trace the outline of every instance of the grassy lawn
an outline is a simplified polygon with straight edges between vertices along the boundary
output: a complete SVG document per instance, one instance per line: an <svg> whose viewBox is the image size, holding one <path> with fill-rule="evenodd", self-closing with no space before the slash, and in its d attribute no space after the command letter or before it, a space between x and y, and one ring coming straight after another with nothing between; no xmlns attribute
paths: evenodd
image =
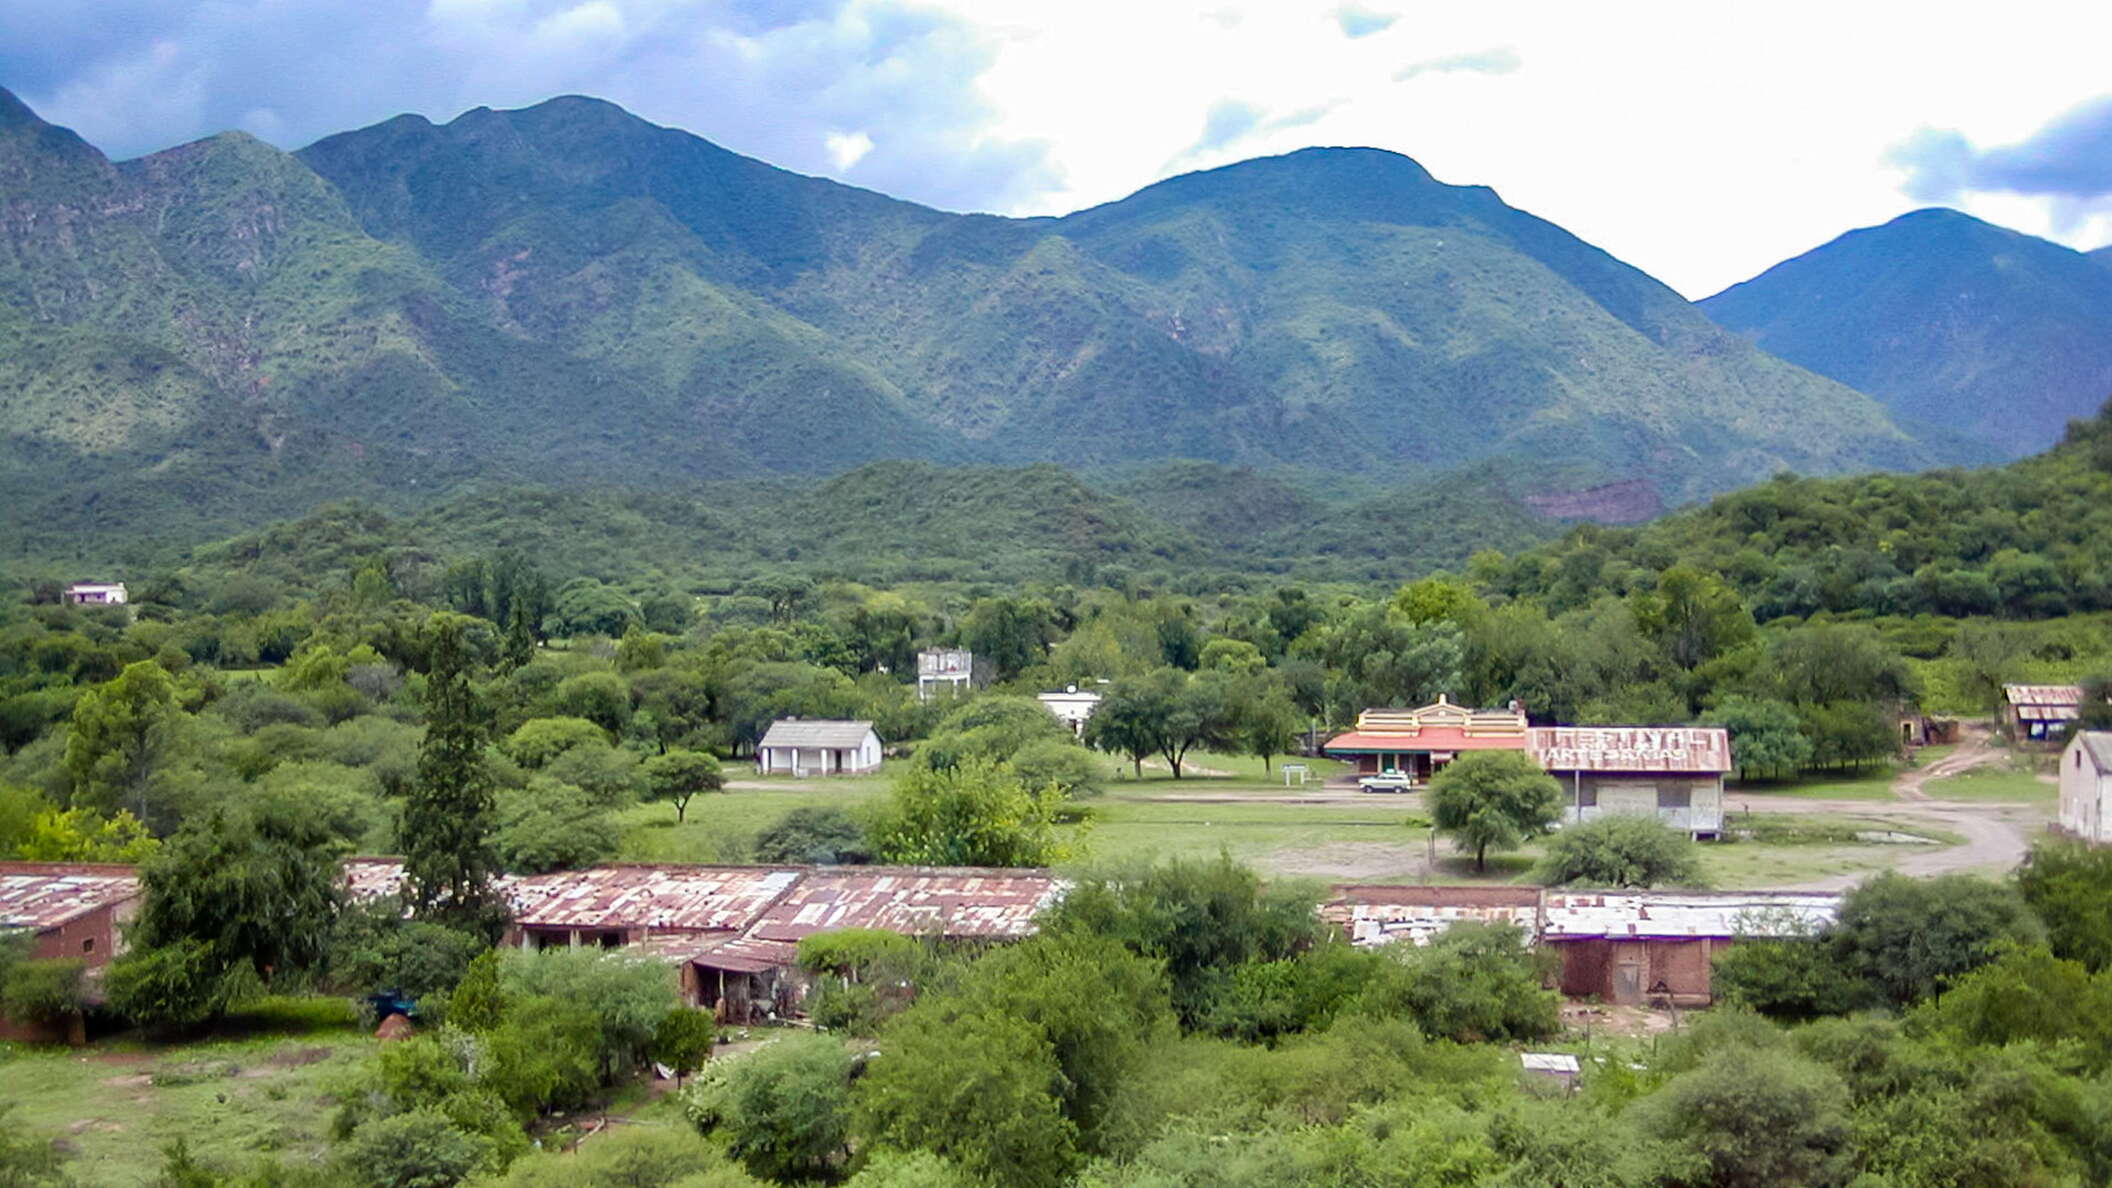
<svg viewBox="0 0 2112 1188"><path fill-rule="evenodd" d="M1993 765L1968 771L1958 775L1930 781L1923 786L1923 791L1933 799L1943 800L2013 803L2050 803L2058 799L2058 787L2039 780L2033 771L2005 765Z"/></svg>
<svg viewBox="0 0 2112 1188"><path fill-rule="evenodd" d="M1127 788L1090 803L1094 817L1082 839L1080 860L1121 862L1140 859L1215 857L1221 850L1237 861L1276 867L1295 861L1295 852L1316 850L1344 843L1399 847L1410 857L1401 867L1406 873L1427 844L1428 828L1401 799L1373 797L1372 805L1349 805L1222 801L1189 802L1141 799Z"/></svg>
<svg viewBox="0 0 2112 1188"><path fill-rule="evenodd" d="M889 770L876 775L797 780L787 777L756 777L751 766L728 764L727 779L755 785L697 797L690 802L684 823L677 827L673 805L653 802L624 810L616 815L625 832L620 857L626 860L680 862L748 862L754 836L795 808L832 806L855 810L886 792Z"/></svg>
<svg viewBox="0 0 2112 1188"><path fill-rule="evenodd" d="M1727 783L1725 791L1727 808L1739 797L1885 801L1894 799L1890 786L1899 773L1891 763L1842 773L1819 773L1792 780Z"/></svg>
<svg viewBox="0 0 2112 1188"><path fill-rule="evenodd" d="M374 1043L358 1026L351 1006L340 999L266 1000L203 1040L177 1046L153 1044L128 1035L100 1041L84 1049L11 1047L0 1053L0 1099L16 1105L7 1122L14 1128L61 1139L74 1151L65 1168L81 1184L126 1186L150 1184L160 1168L163 1147L181 1135L197 1155L211 1162L245 1167L274 1152L290 1160L322 1152L332 1110L327 1097L332 1085L359 1062Z"/></svg>

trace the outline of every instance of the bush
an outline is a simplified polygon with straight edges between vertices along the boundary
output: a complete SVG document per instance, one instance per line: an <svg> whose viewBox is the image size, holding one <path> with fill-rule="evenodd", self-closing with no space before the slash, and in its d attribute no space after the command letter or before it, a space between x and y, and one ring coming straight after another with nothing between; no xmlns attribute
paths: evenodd
<svg viewBox="0 0 2112 1188"><path fill-rule="evenodd" d="M1683 833L1670 829L1652 817L1639 814L1613 813L1563 827L1550 838L1538 873L1540 880L1550 885L1582 884L1593 887L1642 888L1657 886L1699 887L1706 885L1693 841Z"/></svg>
<svg viewBox="0 0 2112 1188"><path fill-rule="evenodd" d="M757 862L806 865L865 864L873 860L864 829L849 813L840 808L815 806L793 809L759 834L753 847Z"/></svg>
<svg viewBox="0 0 2112 1188"><path fill-rule="evenodd" d="M523 1121L549 1110L575 1108L590 1103L603 1082L599 1027L590 1010L578 1002L543 996L528 996L510 1003L507 1018L482 1036L485 1067L480 1079Z"/></svg>
<svg viewBox="0 0 2112 1188"><path fill-rule="evenodd" d="M603 1080L612 1081L635 1070L646 1056L658 1028L669 1011L679 1005L674 970L658 960L627 953L595 949L505 950L500 959L500 986L508 1002L508 1016L526 1014L519 1001L539 997L576 1007L595 1022L595 1060Z"/></svg>
<svg viewBox="0 0 2112 1188"><path fill-rule="evenodd" d="M2079 962L2094 972L2112 968L2112 848L2097 848L2074 840L2036 844L2014 876L2018 889L2048 931L2050 946L2055 955Z"/></svg>
<svg viewBox="0 0 2112 1188"><path fill-rule="evenodd" d="M651 1060L672 1069L678 1079L699 1069L711 1054L716 1032L714 1020L708 1012L685 1006L678 1006L667 1013L655 1031L650 1052Z"/></svg>
<svg viewBox="0 0 2112 1188"><path fill-rule="evenodd" d="M444 1113L427 1107L362 1124L338 1151L336 1160L350 1181L366 1188L449 1188L493 1164L494 1149L488 1141L457 1129Z"/></svg>
<svg viewBox="0 0 2112 1188"><path fill-rule="evenodd" d="M105 967L104 985L107 1004L114 1013L140 1026L160 1030L192 1026L222 1015L254 986L240 976L241 970L231 970L214 945L186 938L156 947L134 949Z"/></svg>
<svg viewBox="0 0 2112 1188"><path fill-rule="evenodd" d="M694 1133L671 1129L625 1126L596 1137L572 1154L525 1159L515 1163L501 1185L505 1188L668 1188L695 1176L728 1170L724 1157L710 1144Z"/></svg>
<svg viewBox="0 0 2112 1188"><path fill-rule="evenodd" d="M393 900L349 906L339 917L331 941L331 981L355 996L391 989L438 1009L474 959L489 948L482 936L431 922L404 919Z"/></svg>
<svg viewBox="0 0 2112 1188"><path fill-rule="evenodd" d="M1737 1047L1719 1051L1632 1108L1645 1134L1687 1148L1707 1162L1708 1174L1688 1181L1720 1188L1786 1188L1835 1184L1844 1178L1843 1150L1848 1140L1848 1098L1840 1079L1828 1070L1784 1052Z"/></svg>
<svg viewBox="0 0 2112 1188"><path fill-rule="evenodd" d="M531 874L586 867L615 855L620 845L620 830L604 809L578 789L538 775L525 788L501 794L497 807L498 827L491 840L504 869L514 873Z"/></svg>
<svg viewBox="0 0 2112 1188"><path fill-rule="evenodd" d="M1946 980L1991 960L2001 943L2044 944L2045 931L2015 890L1970 875L1949 875L1928 879L1913 879L1887 872L1865 881L1846 896L1831 936L1832 948L1846 971L1873 984L1885 999L1903 1006L1935 995Z"/></svg>
<svg viewBox="0 0 2112 1188"><path fill-rule="evenodd" d="M825 1176L840 1160L847 1144L852 1059L840 1041L818 1035L787 1035L734 1063L725 1073L717 1112L732 1155L758 1176L777 1180Z"/></svg>
<svg viewBox="0 0 2112 1188"><path fill-rule="evenodd" d="M1404 1015L1415 1020L1427 1036L1463 1042L1534 1040L1553 1034L1559 1023L1559 995L1543 988L1543 955L1528 949L1522 930L1508 924L1458 923L1424 947L1398 943L1386 949L1387 961L1359 1000L1359 1009L1381 1015Z"/></svg>
<svg viewBox="0 0 2112 1188"><path fill-rule="evenodd" d="M609 747L610 733L599 725L582 717L563 716L530 719L515 729L501 744L501 749L516 762L527 768L539 768L567 751L580 747Z"/></svg>
<svg viewBox="0 0 2112 1188"><path fill-rule="evenodd" d="M1067 799L1082 799L1100 794L1101 769L1090 753L1068 740L1043 740L1030 743L1012 755L1009 764L1027 786L1038 788L1053 787Z"/></svg>
<svg viewBox="0 0 2112 1188"><path fill-rule="evenodd" d="M22 1023L39 1024L61 1022L80 1015L86 1005L84 981L86 965L76 957L22 961L9 966L0 980L0 1010L8 1019Z"/></svg>
<svg viewBox="0 0 2112 1188"><path fill-rule="evenodd" d="M1868 1001L1869 987L1842 967L1831 946L1818 937L1796 937L1781 939L1747 939L1715 955L1712 968L1712 985L1718 997L1726 1002L1740 1004L1774 1018L1800 1020L1845 1013Z"/></svg>

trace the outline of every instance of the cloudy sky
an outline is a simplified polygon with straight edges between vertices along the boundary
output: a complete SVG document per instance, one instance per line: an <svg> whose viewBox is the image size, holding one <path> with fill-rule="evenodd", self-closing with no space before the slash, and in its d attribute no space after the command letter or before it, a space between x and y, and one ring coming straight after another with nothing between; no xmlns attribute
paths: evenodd
<svg viewBox="0 0 2112 1188"><path fill-rule="evenodd" d="M1949 20L1946 7L1920 2L1419 3L1210 0L380 0L5 0L0 5L0 85L120 158L236 127L288 148L409 110L443 121L473 106L517 107L560 93L588 93L774 163L954 210L1055 214L1116 198L1167 175L1315 144L1378 146L1411 155L1447 182L1486 185L1698 298L1844 231L1937 203L2085 248L2112 242L2112 79L2101 63L2112 34L2112 5L2010 0L1995 19Z"/></svg>

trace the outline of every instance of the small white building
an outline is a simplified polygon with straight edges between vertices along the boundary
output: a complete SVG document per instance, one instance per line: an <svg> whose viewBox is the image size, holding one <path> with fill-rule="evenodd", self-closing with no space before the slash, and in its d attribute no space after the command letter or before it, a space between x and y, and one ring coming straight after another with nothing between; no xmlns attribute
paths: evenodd
<svg viewBox="0 0 2112 1188"><path fill-rule="evenodd" d="M2112 731L2080 731L2070 741L2060 759L2058 825L2062 831L2092 844L2112 843Z"/></svg>
<svg viewBox="0 0 2112 1188"><path fill-rule="evenodd" d="M1070 728L1075 735L1082 735L1084 727L1103 699L1098 692L1081 692L1076 685L1071 685L1061 692L1038 693L1037 699L1056 719Z"/></svg>
<svg viewBox="0 0 2112 1188"><path fill-rule="evenodd" d="M124 605L129 600L125 583L76 582L66 587L63 593L63 600L70 605Z"/></svg>
<svg viewBox="0 0 2112 1188"><path fill-rule="evenodd" d="M924 649L917 654L917 694L920 702L928 702L935 696L961 694L988 684L987 666L966 649Z"/></svg>
<svg viewBox="0 0 2112 1188"><path fill-rule="evenodd" d="M867 773L879 769L883 749L870 721L790 719L775 721L757 745L757 768L760 773L802 776Z"/></svg>

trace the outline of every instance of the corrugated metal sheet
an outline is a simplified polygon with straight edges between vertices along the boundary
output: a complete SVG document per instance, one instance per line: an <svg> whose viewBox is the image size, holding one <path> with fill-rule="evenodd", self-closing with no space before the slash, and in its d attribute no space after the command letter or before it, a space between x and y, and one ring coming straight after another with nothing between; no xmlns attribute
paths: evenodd
<svg viewBox="0 0 2112 1188"><path fill-rule="evenodd" d="M81 916L136 897L142 890L135 868L115 864L0 862L0 928L20 928L38 932L61 926Z"/></svg>
<svg viewBox="0 0 2112 1188"><path fill-rule="evenodd" d="M753 936L738 936L716 942L689 958L701 967L744 973L753 973L794 965L798 946L793 943L760 939Z"/></svg>
<svg viewBox="0 0 2112 1188"><path fill-rule="evenodd" d="M1475 735L1457 727L1429 726L1414 734L1373 733L1361 730L1344 733L1329 740L1322 748L1327 752L1427 752L1450 753L1480 750L1521 750L1526 746L1525 735Z"/></svg>
<svg viewBox="0 0 2112 1188"><path fill-rule="evenodd" d="M1014 939L1032 934L1034 916L1054 901L1060 890L1059 882L1045 872L1001 869L843 867L815 869L770 908L749 932L752 937L789 942L814 932L852 928L878 929L913 935L937 935L952 938Z"/></svg>
<svg viewBox="0 0 2112 1188"><path fill-rule="evenodd" d="M1722 774L1733 768L1727 731L1712 727L1559 727L1531 729L1528 733L1528 749L1538 763L1549 772L1621 772L1681 774Z"/></svg>
<svg viewBox="0 0 2112 1188"><path fill-rule="evenodd" d="M754 922L771 904L799 881L802 873L798 868L626 864L516 878L506 890L517 925L526 928L635 928L688 931L739 930Z"/></svg>
<svg viewBox="0 0 2112 1188"><path fill-rule="evenodd" d="M1426 944L1453 924L1465 921L1511 924L1520 928L1530 937L1537 934L1540 892L1537 888L1468 886L1343 886L1320 908L1322 918L1342 929L1354 945L1369 946L1407 941L1416 945Z"/></svg>
<svg viewBox="0 0 2112 1188"><path fill-rule="evenodd" d="M759 748L801 747L813 748L848 749L860 747L873 731L872 723L867 721L782 719L772 723L758 744Z"/></svg>
<svg viewBox="0 0 2112 1188"><path fill-rule="evenodd" d="M2079 706L2084 698L2081 685L2050 685L2006 684L2004 688L2005 697L2009 704L2023 706Z"/></svg>
<svg viewBox="0 0 2112 1188"><path fill-rule="evenodd" d="M1803 935L1829 927L1837 915L1842 896L1832 893L1764 892L1683 893L1679 892L1550 892L1546 894L1543 910L1543 938L1552 941L1592 938L1719 938Z"/></svg>

